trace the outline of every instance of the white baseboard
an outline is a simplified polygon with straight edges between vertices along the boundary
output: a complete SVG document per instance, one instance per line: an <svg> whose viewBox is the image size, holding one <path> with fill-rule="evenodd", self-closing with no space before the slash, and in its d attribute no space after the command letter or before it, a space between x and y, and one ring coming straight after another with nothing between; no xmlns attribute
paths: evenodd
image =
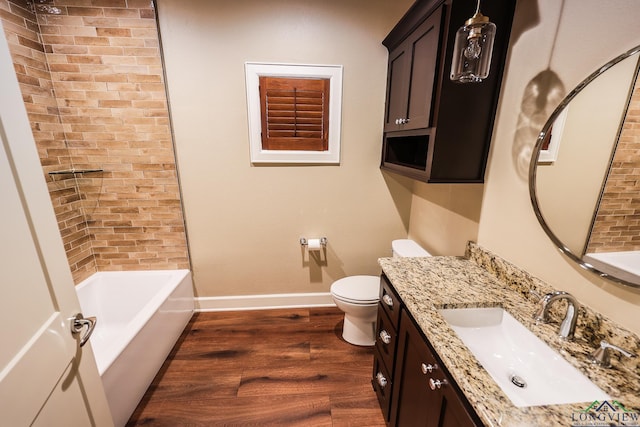
<svg viewBox="0 0 640 427"><path fill-rule="evenodd" d="M228 296L212 297L195 297L196 311L201 312L226 311L257 310L285 308L327 307L336 306L329 292L325 293L303 293L281 294L253 295Z"/></svg>

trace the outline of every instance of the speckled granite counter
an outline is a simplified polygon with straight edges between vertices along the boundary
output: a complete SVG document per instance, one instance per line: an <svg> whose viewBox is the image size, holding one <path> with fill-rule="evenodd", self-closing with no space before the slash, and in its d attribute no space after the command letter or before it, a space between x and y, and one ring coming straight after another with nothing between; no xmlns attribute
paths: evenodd
<svg viewBox="0 0 640 427"><path fill-rule="evenodd" d="M580 308L575 340L570 343L557 339L558 323L536 324L533 318L539 296L553 290L548 285L470 242L465 258L453 257L407 258L381 258L379 263L413 317L441 358L444 364L486 426L570 426L578 422L579 416L592 402L564 405L551 405L532 407L515 407L440 315L437 309L472 307L502 307L588 377L615 400L634 413L640 413L640 358L621 358L613 351L611 355L613 367L608 369L589 364L587 357L604 339L640 355L640 339L636 335L625 330L587 308ZM640 425L640 418L631 424Z"/></svg>

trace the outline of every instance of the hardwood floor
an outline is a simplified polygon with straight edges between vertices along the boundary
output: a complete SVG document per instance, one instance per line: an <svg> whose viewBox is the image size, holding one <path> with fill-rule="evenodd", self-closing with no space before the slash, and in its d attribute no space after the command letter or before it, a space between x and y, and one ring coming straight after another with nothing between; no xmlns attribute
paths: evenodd
<svg viewBox="0 0 640 427"><path fill-rule="evenodd" d="M232 312L196 313L126 426L205 426L220 425L351 426L384 427L385 423L370 381L373 356L373 349L349 345L341 337L343 313L336 308L315 308Z"/></svg>

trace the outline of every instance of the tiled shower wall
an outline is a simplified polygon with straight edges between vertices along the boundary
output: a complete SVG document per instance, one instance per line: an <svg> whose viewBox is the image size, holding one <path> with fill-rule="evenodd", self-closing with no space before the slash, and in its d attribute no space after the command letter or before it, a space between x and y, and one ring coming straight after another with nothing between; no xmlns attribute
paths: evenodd
<svg viewBox="0 0 640 427"><path fill-rule="evenodd" d="M69 261L76 283L96 271L189 268L187 246L172 142L154 9L151 0L0 0L0 14L45 174ZM102 171L71 174L49 174L72 169Z"/></svg>
<svg viewBox="0 0 640 427"><path fill-rule="evenodd" d="M600 204L588 246L587 252L607 252L640 250L640 195L637 190L640 185L640 79L635 85L630 104L626 114L622 130L610 172Z"/></svg>

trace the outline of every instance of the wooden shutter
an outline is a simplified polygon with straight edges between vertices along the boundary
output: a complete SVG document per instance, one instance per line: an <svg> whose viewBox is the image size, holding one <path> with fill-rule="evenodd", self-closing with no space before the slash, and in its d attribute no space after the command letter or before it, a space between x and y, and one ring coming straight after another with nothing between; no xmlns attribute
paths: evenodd
<svg viewBox="0 0 640 427"><path fill-rule="evenodd" d="M262 127L262 148L266 150L287 150L328 151L329 79L315 78L300 78L259 76L260 88L261 115Z"/></svg>

